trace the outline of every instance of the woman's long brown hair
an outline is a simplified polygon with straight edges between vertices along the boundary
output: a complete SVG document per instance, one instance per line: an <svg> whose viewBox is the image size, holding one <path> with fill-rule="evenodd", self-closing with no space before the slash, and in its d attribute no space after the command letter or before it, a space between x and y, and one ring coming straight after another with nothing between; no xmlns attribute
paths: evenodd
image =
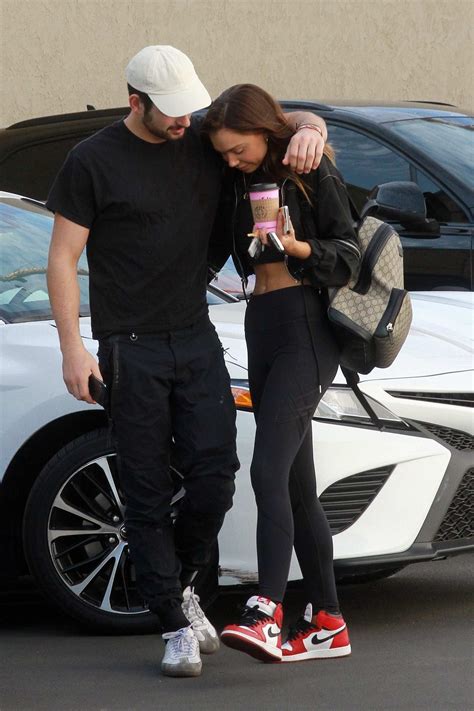
<svg viewBox="0 0 474 711"><path fill-rule="evenodd" d="M282 161L289 141L294 132L288 124L280 105L264 89L252 84L240 84L233 86L226 90L213 102L206 115L201 128L203 132L209 135L223 128L242 133L255 133L264 135L268 140L268 150L262 165L263 171L277 180L291 179L295 183L308 199L307 186L298 175L288 166L283 165ZM324 153L334 163L334 152L330 144L325 144Z"/></svg>

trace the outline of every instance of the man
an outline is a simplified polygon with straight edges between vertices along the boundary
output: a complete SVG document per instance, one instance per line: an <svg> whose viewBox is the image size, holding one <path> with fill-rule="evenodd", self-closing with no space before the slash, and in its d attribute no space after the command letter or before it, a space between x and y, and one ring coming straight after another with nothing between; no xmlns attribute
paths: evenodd
<svg viewBox="0 0 474 711"><path fill-rule="evenodd" d="M219 648L217 633L200 608L192 584L197 572L205 568L227 510L231 507L238 462L235 449L235 411L220 343L209 319L206 299L207 249L220 191L221 160L199 134L199 123L189 115L210 104L210 98L187 56L170 46L150 46L138 53L127 66L130 112L126 118L102 130L73 148L55 181L46 204L55 214L48 270L48 285L63 356L63 376L69 392L79 399L93 404L88 382L91 375L105 382L108 394L108 408L116 437L121 485L126 499L125 523L140 592L161 621L167 643L161 668L164 675L195 676L201 673L200 651L210 653ZM99 365L83 346L78 327L79 299L77 260L86 245L90 272L90 299L93 335L99 342ZM311 114L297 112L290 120L322 127L299 131L287 158L301 169L309 169L322 149L324 124ZM186 493L174 526L169 514L173 487L169 469L171 443L177 450Z"/></svg>

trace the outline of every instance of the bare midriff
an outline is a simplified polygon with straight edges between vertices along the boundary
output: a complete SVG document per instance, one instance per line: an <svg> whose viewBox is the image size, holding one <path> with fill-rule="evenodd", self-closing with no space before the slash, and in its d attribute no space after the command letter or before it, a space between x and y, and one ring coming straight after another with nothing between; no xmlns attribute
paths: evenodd
<svg viewBox="0 0 474 711"><path fill-rule="evenodd" d="M253 295L259 295L284 288L300 286L300 282L290 275L285 262L277 262L266 264L254 265L254 270L256 278L256 282Z"/></svg>

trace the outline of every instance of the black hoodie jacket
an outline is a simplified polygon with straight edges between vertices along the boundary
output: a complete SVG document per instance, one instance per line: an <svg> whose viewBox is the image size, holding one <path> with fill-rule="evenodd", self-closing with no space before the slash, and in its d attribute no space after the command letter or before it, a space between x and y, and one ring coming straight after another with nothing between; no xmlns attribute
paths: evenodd
<svg viewBox="0 0 474 711"><path fill-rule="evenodd" d="M282 200L288 205L297 240L309 242L312 254L306 259L302 260L288 256L287 265L290 272L298 279L306 279L317 288L341 286L347 283L356 272L360 261L360 253L349 202L344 182L338 170L325 155L317 169L301 177L306 186L311 205L294 182L287 180L282 189ZM211 273L218 273L231 253L238 273L244 281L253 272L252 263L246 254L238 253L235 247L234 225L236 208L245 190L242 175L235 169L226 171L218 213L210 240L208 258Z"/></svg>

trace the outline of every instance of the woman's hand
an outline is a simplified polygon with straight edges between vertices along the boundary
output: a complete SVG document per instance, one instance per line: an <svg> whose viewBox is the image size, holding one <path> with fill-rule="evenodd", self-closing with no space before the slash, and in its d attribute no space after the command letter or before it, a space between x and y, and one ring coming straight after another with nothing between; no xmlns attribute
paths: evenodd
<svg viewBox="0 0 474 711"><path fill-rule="evenodd" d="M294 134L290 140L284 157L282 161L284 165L289 165L297 174L307 173L317 168L322 158L325 142L320 132L312 128L302 128Z"/></svg>
<svg viewBox="0 0 474 711"><path fill-rule="evenodd" d="M278 212L276 233L280 240L285 250L285 253L293 257L300 259L305 259L310 256L311 252L310 245L306 242L297 240L293 226L290 218L289 223L289 231L285 233L284 230L284 218L282 209L280 208Z"/></svg>
<svg viewBox="0 0 474 711"><path fill-rule="evenodd" d="M253 230L250 236L255 237L259 239L262 245L267 246L271 243L270 242L268 238L265 230L261 228L256 228L254 224Z"/></svg>
<svg viewBox="0 0 474 711"><path fill-rule="evenodd" d="M305 259L311 255L311 246L306 242L297 240L293 226L290 218L289 225L290 228L288 232L284 232L284 217L281 207L278 212L277 220L276 233L282 244L287 255L301 259ZM253 232L248 235L250 237L257 237L263 245L267 246L271 244L266 232L264 229L258 228L254 225Z"/></svg>

